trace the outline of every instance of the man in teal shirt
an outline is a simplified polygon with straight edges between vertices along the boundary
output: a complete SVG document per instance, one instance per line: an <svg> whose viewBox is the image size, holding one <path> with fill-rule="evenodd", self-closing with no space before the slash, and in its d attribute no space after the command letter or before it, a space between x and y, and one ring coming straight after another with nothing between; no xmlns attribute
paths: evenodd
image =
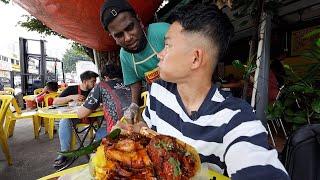
<svg viewBox="0 0 320 180"><path fill-rule="evenodd" d="M164 38L170 24L165 23L158 23L150 24L148 28L144 28L143 24L129 3L125 0L107 0L101 8L100 18L101 16L101 22L105 30L109 32L119 46L121 46L120 57L124 81L124 85L130 85L132 95L131 100L132 102L128 109L124 112L124 115L127 120L132 120L138 111L138 103L142 87L142 81L146 81L150 83L158 77L157 65L159 61L157 55L164 47Z"/></svg>

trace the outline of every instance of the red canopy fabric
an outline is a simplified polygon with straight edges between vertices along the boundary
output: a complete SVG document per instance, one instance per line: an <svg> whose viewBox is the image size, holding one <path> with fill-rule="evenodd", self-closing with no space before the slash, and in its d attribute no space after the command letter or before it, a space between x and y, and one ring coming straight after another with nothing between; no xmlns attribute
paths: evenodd
<svg viewBox="0 0 320 180"><path fill-rule="evenodd" d="M100 22L100 8L105 0L14 0L14 2L18 4L32 15L49 27L60 34L81 44L94 49L102 51L108 51L115 50L118 48L114 41L104 30ZM145 24L151 20L155 12L162 2L162 0L128 0Z"/></svg>

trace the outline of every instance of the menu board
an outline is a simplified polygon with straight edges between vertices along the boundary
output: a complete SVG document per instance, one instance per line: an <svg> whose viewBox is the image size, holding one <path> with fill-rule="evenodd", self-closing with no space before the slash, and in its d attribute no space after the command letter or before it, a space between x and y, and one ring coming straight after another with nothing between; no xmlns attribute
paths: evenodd
<svg viewBox="0 0 320 180"><path fill-rule="evenodd" d="M311 48L312 43L318 38L320 38L320 34L318 34L314 36L306 38L304 38L305 35L312 31L316 29L317 26L312 26L314 27L311 27L295 31L292 31L291 40L291 56L295 56L300 55L303 51L308 49Z"/></svg>

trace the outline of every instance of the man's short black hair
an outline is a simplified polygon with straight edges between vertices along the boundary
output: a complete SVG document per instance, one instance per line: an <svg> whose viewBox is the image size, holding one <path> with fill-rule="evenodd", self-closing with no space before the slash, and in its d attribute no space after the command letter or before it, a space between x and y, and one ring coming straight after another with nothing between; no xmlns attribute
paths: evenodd
<svg viewBox="0 0 320 180"><path fill-rule="evenodd" d="M47 82L46 85L48 89L55 92L58 91L58 83L54 81L49 81L51 82Z"/></svg>
<svg viewBox="0 0 320 180"><path fill-rule="evenodd" d="M200 4L190 5L184 6L178 9L176 9L171 18L173 22L175 21L179 23L183 27L184 31L194 33L199 33L204 36L208 38L218 49L218 60L221 60L225 54L234 32L234 29L227 15L220 10L216 5L212 4L208 5Z"/></svg>
<svg viewBox="0 0 320 180"><path fill-rule="evenodd" d="M110 79L117 78L123 79L122 78L122 74L120 69L121 68L113 64L109 64L107 65L102 69L101 74L102 77L106 76L110 78Z"/></svg>
<svg viewBox="0 0 320 180"><path fill-rule="evenodd" d="M92 71L87 71L83 72L80 76L81 81L83 82L84 80L88 80L92 78L97 78L99 75L96 73Z"/></svg>

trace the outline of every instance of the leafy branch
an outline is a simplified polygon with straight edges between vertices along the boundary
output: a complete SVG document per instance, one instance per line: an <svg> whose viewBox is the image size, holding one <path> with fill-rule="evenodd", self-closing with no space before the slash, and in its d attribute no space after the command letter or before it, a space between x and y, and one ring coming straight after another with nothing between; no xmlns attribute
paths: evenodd
<svg viewBox="0 0 320 180"><path fill-rule="evenodd" d="M54 35L58 36L62 38L66 38L65 37L58 33L54 31L41 22L41 21L30 15L23 15L22 17L26 18L26 20L24 21L19 21L18 24L19 25L22 27L26 28L29 31L35 31L41 34L48 35Z"/></svg>
<svg viewBox="0 0 320 180"><path fill-rule="evenodd" d="M9 0L0 0L2 2L6 4L7 4L11 1Z"/></svg>

